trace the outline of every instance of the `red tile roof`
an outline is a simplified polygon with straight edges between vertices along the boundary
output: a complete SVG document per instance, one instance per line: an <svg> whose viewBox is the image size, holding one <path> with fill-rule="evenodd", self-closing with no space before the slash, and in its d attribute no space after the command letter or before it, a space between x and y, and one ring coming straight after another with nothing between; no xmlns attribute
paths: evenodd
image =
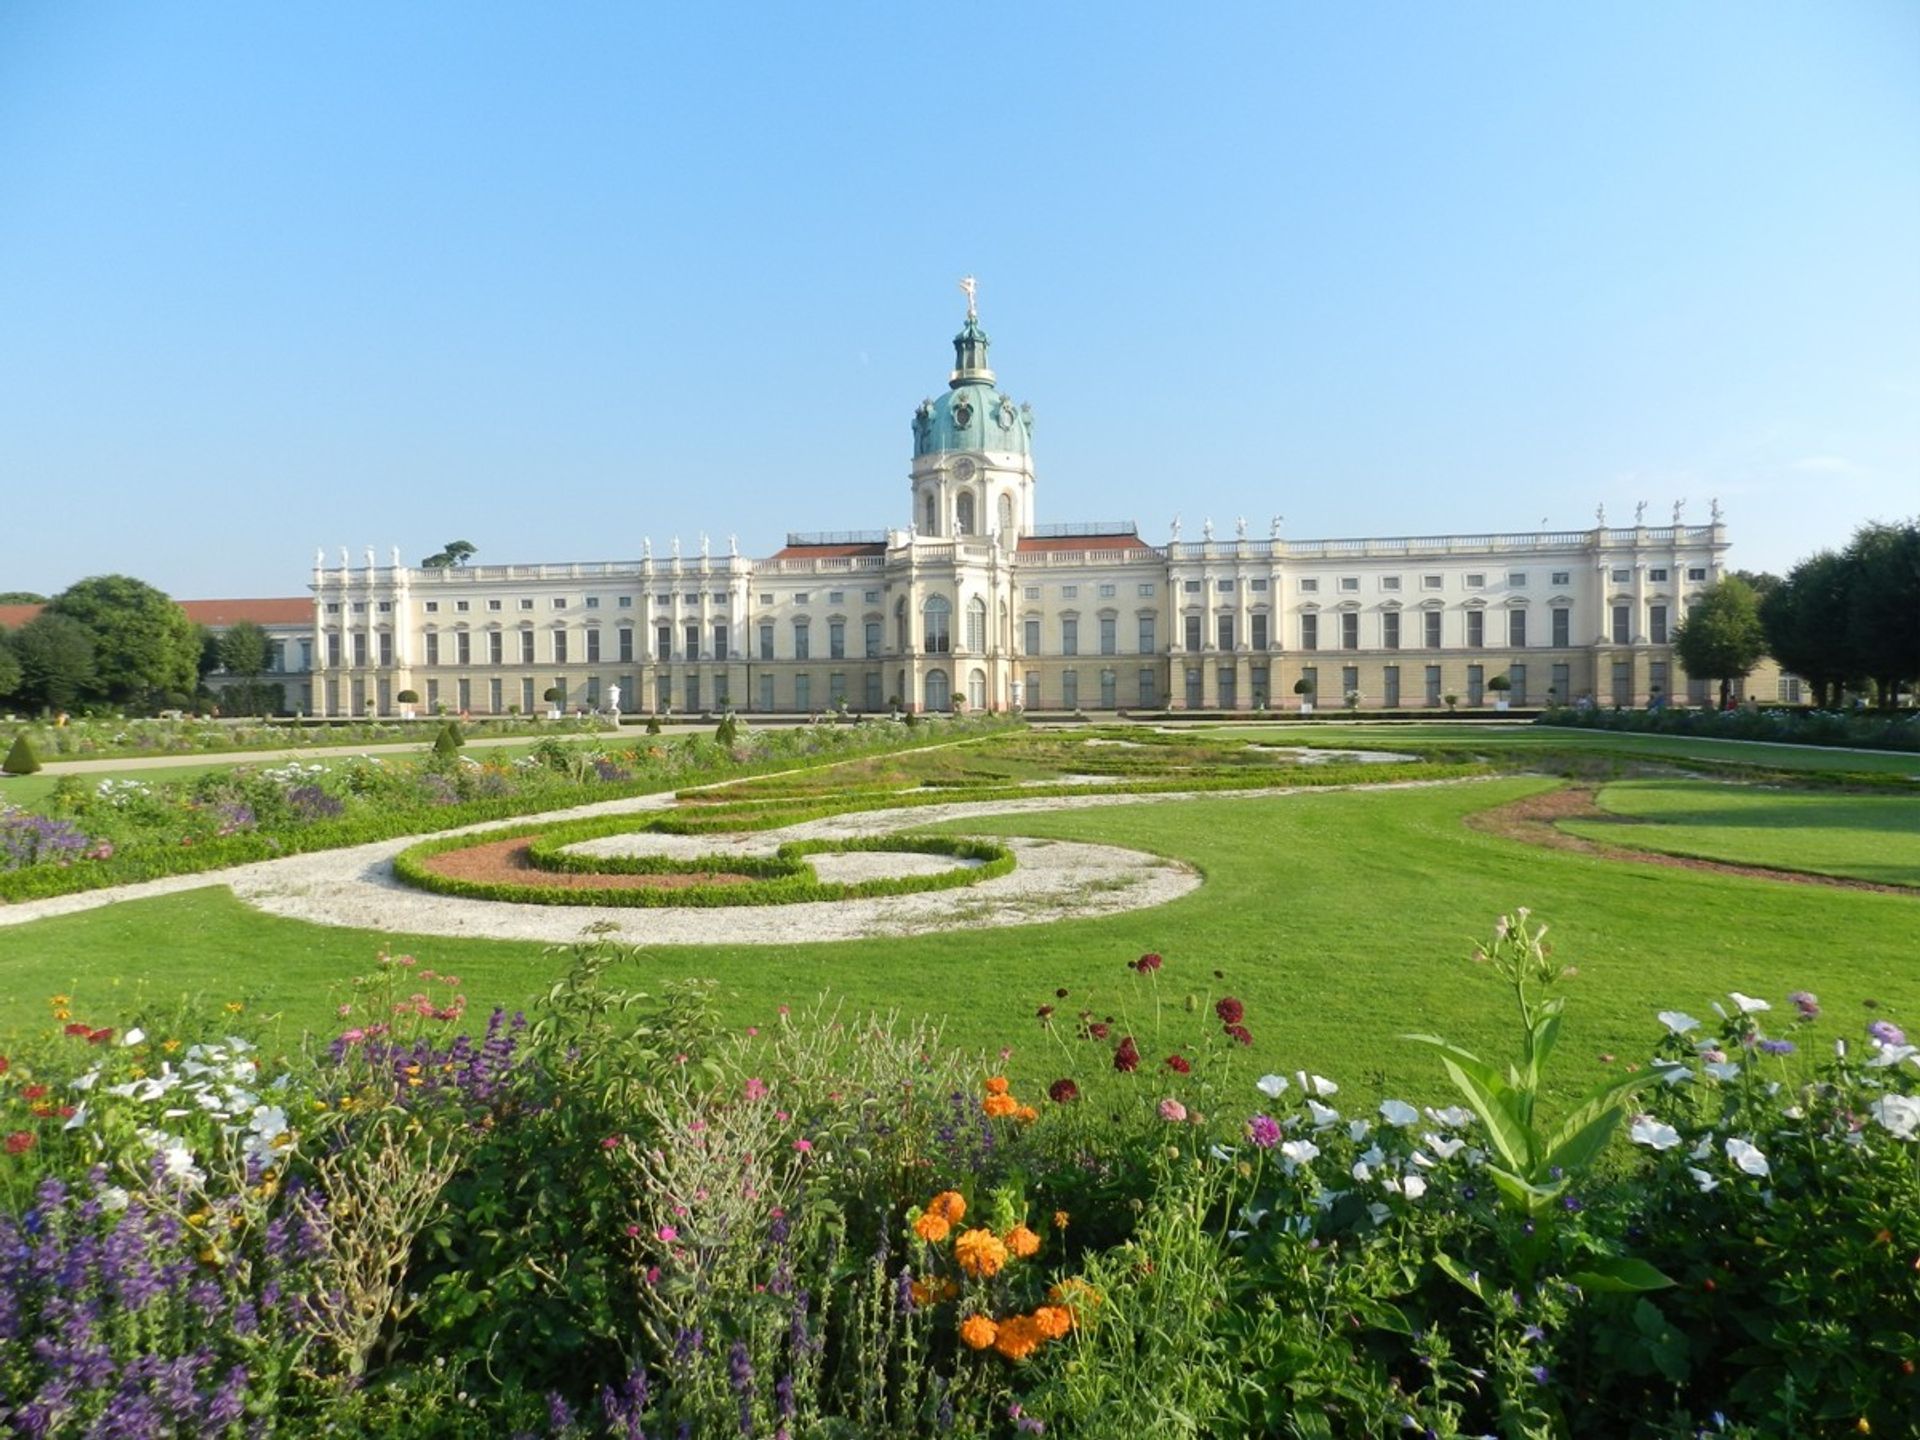
<svg viewBox="0 0 1920 1440"><path fill-rule="evenodd" d="M885 543L851 543L847 544L789 545L777 552L772 559L821 559L884 555L886 551Z"/></svg>
<svg viewBox="0 0 1920 1440"><path fill-rule="evenodd" d="M0 606L0 627L15 629L25 624L37 616L44 607L37 604L10 604Z"/></svg>
<svg viewBox="0 0 1920 1440"><path fill-rule="evenodd" d="M1152 549L1135 534L1124 534L1066 537L1022 536L1018 543L1017 553L1067 552L1089 550L1147 550Z"/></svg>
<svg viewBox="0 0 1920 1440"><path fill-rule="evenodd" d="M314 604L311 598L303 597L206 600L187 600L179 603L194 622L215 627L228 626L247 619L262 625L310 623L314 615Z"/></svg>

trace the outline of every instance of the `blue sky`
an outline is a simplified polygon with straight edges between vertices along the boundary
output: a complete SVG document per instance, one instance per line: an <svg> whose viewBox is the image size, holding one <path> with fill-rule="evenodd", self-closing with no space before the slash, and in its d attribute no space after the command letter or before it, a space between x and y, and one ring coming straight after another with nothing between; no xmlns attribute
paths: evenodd
<svg viewBox="0 0 1920 1440"><path fill-rule="evenodd" d="M1722 500L1740 566L1779 569L1866 521L1920 510L1920 4L826 6L10 3L0 8L0 588L57 589L88 573L134 572L183 597L301 593L316 545L424 556L458 536L490 560L623 559L704 530L764 554L789 530L904 524L912 407L943 385L971 271L1003 387L1035 406L1042 520L1133 518L1157 542L1171 519L1285 516L1295 537L1585 527L1602 501L1614 521Z"/></svg>

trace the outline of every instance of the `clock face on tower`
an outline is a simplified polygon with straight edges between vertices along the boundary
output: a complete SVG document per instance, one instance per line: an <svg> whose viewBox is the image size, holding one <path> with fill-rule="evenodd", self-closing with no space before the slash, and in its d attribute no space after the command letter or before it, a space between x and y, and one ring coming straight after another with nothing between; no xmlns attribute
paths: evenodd
<svg viewBox="0 0 1920 1440"><path fill-rule="evenodd" d="M966 458L960 458L954 463L953 470L954 478L961 483L968 482L974 477L975 467L973 460Z"/></svg>

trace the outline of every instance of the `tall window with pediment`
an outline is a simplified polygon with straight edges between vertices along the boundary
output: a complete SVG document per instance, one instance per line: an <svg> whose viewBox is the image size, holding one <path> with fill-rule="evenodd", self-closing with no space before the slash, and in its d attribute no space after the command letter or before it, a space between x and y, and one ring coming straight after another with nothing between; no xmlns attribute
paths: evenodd
<svg viewBox="0 0 1920 1440"><path fill-rule="evenodd" d="M968 650L974 653L982 653L985 649L985 631L987 608L984 600L977 597L969 602L967 609L965 637Z"/></svg>
<svg viewBox="0 0 1920 1440"><path fill-rule="evenodd" d="M951 613L950 603L942 596L935 595L928 598L923 607L923 618L924 652L932 654L949 654L951 647L950 627Z"/></svg>

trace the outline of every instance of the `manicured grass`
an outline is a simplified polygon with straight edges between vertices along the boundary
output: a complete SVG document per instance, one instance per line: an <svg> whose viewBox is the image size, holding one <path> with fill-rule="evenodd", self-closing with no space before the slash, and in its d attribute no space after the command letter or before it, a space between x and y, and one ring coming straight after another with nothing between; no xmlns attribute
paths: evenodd
<svg viewBox="0 0 1920 1440"><path fill-rule="evenodd" d="M1389 750L1440 743L1472 746L1487 752L1572 751L1632 758L1828 773L1920 776L1920 755L1901 753L1589 730L1575 727L1429 722L1356 725L1316 722L1259 726L1193 726L1195 732L1257 739L1270 744L1350 745Z"/></svg>
<svg viewBox="0 0 1920 1440"><path fill-rule="evenodd" d="M1394 1038L1404 1031L1435 1031L1499 1055L1509 1046L1504 994L1466 958L1499 912L1526 904L1551 923L1561 959L1579 966L1563 1044L1563 1086L1604 1073L1600 1053L1643 1054L1661 1033L1653 1012L1674 1006L1700 1013L1732 987L1780 1001L1788 989L1813 989L1834 1016L1920 1016L1920 976L1899 968L1920 900L1644 866L1534 848L1466 828L1463 816L1555 782L1512 779L1431 788L1167 802L990 819L945 828L971 832L1095 839L1179 857L1202 869L1207 884L1169 906L1091 921L833 944L645 950L618 972L623 983L650 990L685 976L717 979L727 1015L745 1025L829 991L852 1005L943 1017L955 1042L991 1053L1012 1045L1011 1072L1025 1084L1107 1062L1105 1052L1077 1040L1063 1057L1033 1018L1043 1002L1070 1018L1083 1003L1134 1031L1149 1055L1218 1031L1204 1011L1223 992L1244 1000L1256 1047L1235 1057L1247 1074L1312 1067L1363 1093L1385 1089L1437 1099L1443 1090L1433 1059ZM186 990L283 1015L287 1032L328 1027L333 987L368 967L383 942L412 951L427 965L461 974L476 1003L523 1004L566 966L565 956L533 945L330 929L256 914L219 889L113 907L0 931L0 1028L36 1028L52 992L73 993L77 1014L97 1006L124 1018L133 993L167 998ZM1157 985L1166 1026L1154 1036L1154 984L1124 967L1147 949L1167 957Z"/></svg>
<svg viewBox="0 0 1920 1440"><path fill-rule="evenodd" d="M1641 780L1608 785L1597 796L1602 810L1649 824L1618 825L1600 821L1568 821L1562 827L1572 833L1614 845L1891 884L1920 886L1920 796L1809 793L1720 783L1668 780Z"/></svg>

